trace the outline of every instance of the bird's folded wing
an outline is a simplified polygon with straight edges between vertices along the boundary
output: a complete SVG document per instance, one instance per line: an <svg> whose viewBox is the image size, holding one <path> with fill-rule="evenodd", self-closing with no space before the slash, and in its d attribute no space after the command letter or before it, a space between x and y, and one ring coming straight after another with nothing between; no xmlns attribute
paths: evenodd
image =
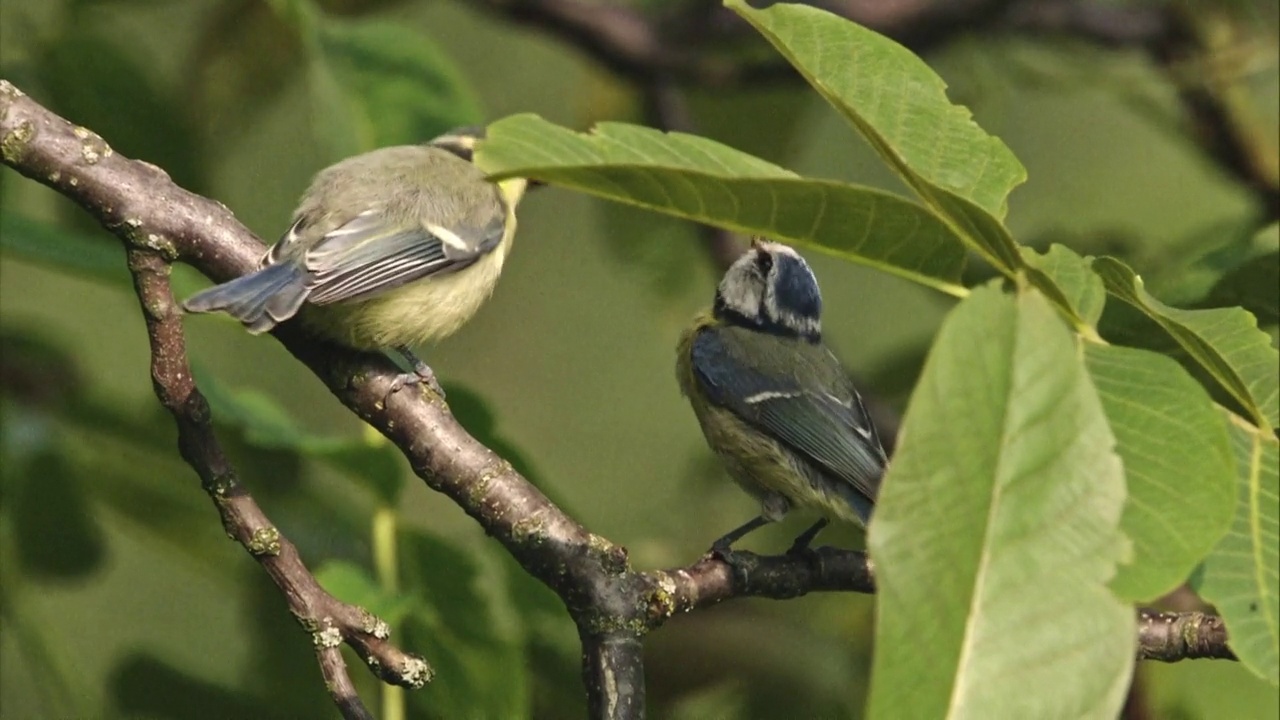
<svg viewBox="0 0 1280 720"><path fill-rule="evenodd" d="M710 401L729 410L783 443L833 476L848 482L869 501L876 498L885 460L878 438L861 402L851 390L846 397L830 394L821 388L803 388L793 375L772 371L766 366L762 355L746 352L738 342L713 327L700 332L693 342L691 359L697 380ZM775 338L764 335L762 342L782 342Z"/></svg>
<svg viewBox="0 0 1280 720"><path fill-rule="evenodd" d="M310 302L320 305L369 297L429 276L459 270L491 251L500 243L505 228L500 217L483 227L447 226L426 223L410 226L391 224L377 211L364 212L326 235L305 254L305 263L310 275Z"/></svg>

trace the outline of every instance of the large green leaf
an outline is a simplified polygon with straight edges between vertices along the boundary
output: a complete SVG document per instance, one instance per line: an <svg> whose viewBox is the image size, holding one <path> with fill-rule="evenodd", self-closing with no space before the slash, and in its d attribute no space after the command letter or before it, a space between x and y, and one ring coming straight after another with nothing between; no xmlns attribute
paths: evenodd
<svg viewBox="0 0 1280 720"><path fill-rule="evenodd" d="M1130 548L1119 528L1125 496L1123 469L1100 402L1069 332L1042 295L1031 289L1009 297L990 284L972 293L944 322L907 411L901 437L869 530L868 546L876 565L878 616L870 718L1115 718L1123 702L1134 662L1135 620L1131 609L1106 587Z"/></svg>
<svg viewBox="0 0 1280 720"><path fill-rule="evenodd" d="M757 11L741 0L726 0L725 4L759 30L836 109L840 111L909 184L924 182L974 203L996 217L1004 217L1010 190L1027 179L1025 169L1005 144L982 130L973 120L968 109L948 101L945 82L917 55L889 38L829 12L807 5L779 3Z"/></svg>
<svg viewBox="0 0 1280 720"><path fill-rule="evenodd" d="M1111 587L1120 597L1135 601L1153 601L1183 582L1229 528L1235 509L1235 467L1223 418L1206 391L1175 360L1151 351L1089 343L1085 347L1085 362L1098 392L1123 461L1128 497L1120 525L1135 546L1133 563L1122 566Z"/></svg>
<svg viewBox="0 0 1280 720"><path fill-rule="evenodd" d="M1202 310L1184 310L1167 306L1146 292L1140 277L1120 261L1110 258L1100 258L1094 261L1094 268L1102 277L1110 294L1128 303L1152 319L1244 409L1259 427L1274 430L1280 422L1280 376L1276 371L1280 357L1267 335L1259 330L1254 317L1238 307Z"/></svg>
<svg viewBox="0 0 1280 720"><path fill-rule="evenodd" d="M576 133L529 114L511 116L489 126L487 137L477 150L477 164L497 176L525 176L637 206L745 233L757 233L785 241L814 247L959 295L965 292L958 282L964 259L963 247L939 220L924 207L894 195L848 183L804 179L771 163L703 138L620 123L600 123L592 134Z"/></svg>
<svg viewBox="0 0 1280 720"><path fill-rule="evenodd" d="M1260 430L1232 417L1229 428L1236 466L1236 502L1235 517L1230 531L1206 559L1197 589L1204 598L1214 604L1226 622L1232 648L1244 665L1273 685L1280 685L1280 524L1280 442L1271 431Z"/></svg>
<svg viewBox="0 0 1280 720"><path fill-rule="evenodd" d="M968 109L949 103L943 80L916 55L890 39L826 11L799 4L777 4L763 10L753 10L742 0L726 0L725 4L746 19L786 57L820 94L842 113L894 171L980 253L1007 273L1022 265L1014 242L999 220L1006 214L1009 191L1025 180L1026 172L1011 151L998 139L985 133L972 119Z"/></svg>

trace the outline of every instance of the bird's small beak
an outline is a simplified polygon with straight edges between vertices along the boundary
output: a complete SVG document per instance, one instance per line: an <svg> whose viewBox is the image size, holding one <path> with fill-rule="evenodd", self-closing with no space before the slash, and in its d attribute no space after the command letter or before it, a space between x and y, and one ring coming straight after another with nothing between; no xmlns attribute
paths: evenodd
<svg viewBox="0 0 1280 720"><path fill-rule="evenodd" d="M756 250L761 249L765 241L762 237L758 236L754 236L751 240L751 249Z"/></svg>

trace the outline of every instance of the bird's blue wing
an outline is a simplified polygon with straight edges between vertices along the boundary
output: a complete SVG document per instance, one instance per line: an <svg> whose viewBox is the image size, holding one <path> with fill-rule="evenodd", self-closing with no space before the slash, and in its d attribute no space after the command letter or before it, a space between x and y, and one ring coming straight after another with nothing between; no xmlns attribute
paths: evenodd
<svg viewBox="0 0 1280 720"><path fill-rule="evenodd" d="M860 399L846 380L834 395L823 388L804 388L794 375L771 371L742 349L739 344L714 328L707 328L699 333L692 344L691 359L695 377L711 402L731 411L752 425L780 441L833 477L847 481L862 497L874 503L886 462L884 453L874 427ZM765 336L763 342L780 342L772 336Z"/></svg>
<svg viewBox="0 0 1280 720"><path fill-rule="evenodd" d="M391 224L377 211L368 211L330 232L305 253L305 263L310 276L309 302L320 305L369 297L428 276L459 270L491 251L500 243L504 232L503 217L497 217L482 227L453 226L449 227L427 224L405 227ZM299 232L296 223L279 245L285 248Z"/></svg>

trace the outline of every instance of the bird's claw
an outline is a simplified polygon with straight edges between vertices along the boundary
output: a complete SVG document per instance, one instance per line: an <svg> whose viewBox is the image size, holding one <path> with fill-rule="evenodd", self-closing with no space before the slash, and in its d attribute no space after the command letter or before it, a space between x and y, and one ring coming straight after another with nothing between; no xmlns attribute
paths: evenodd
<svg viewBox="0 0 1280 720"><path fill-rule="evenodd" d="M395 377L387 394L389 396L409 385L418 384L425 384L443 400L446 396L433 371L429 367L423 366L412 372L399 374Z"/></svg>

